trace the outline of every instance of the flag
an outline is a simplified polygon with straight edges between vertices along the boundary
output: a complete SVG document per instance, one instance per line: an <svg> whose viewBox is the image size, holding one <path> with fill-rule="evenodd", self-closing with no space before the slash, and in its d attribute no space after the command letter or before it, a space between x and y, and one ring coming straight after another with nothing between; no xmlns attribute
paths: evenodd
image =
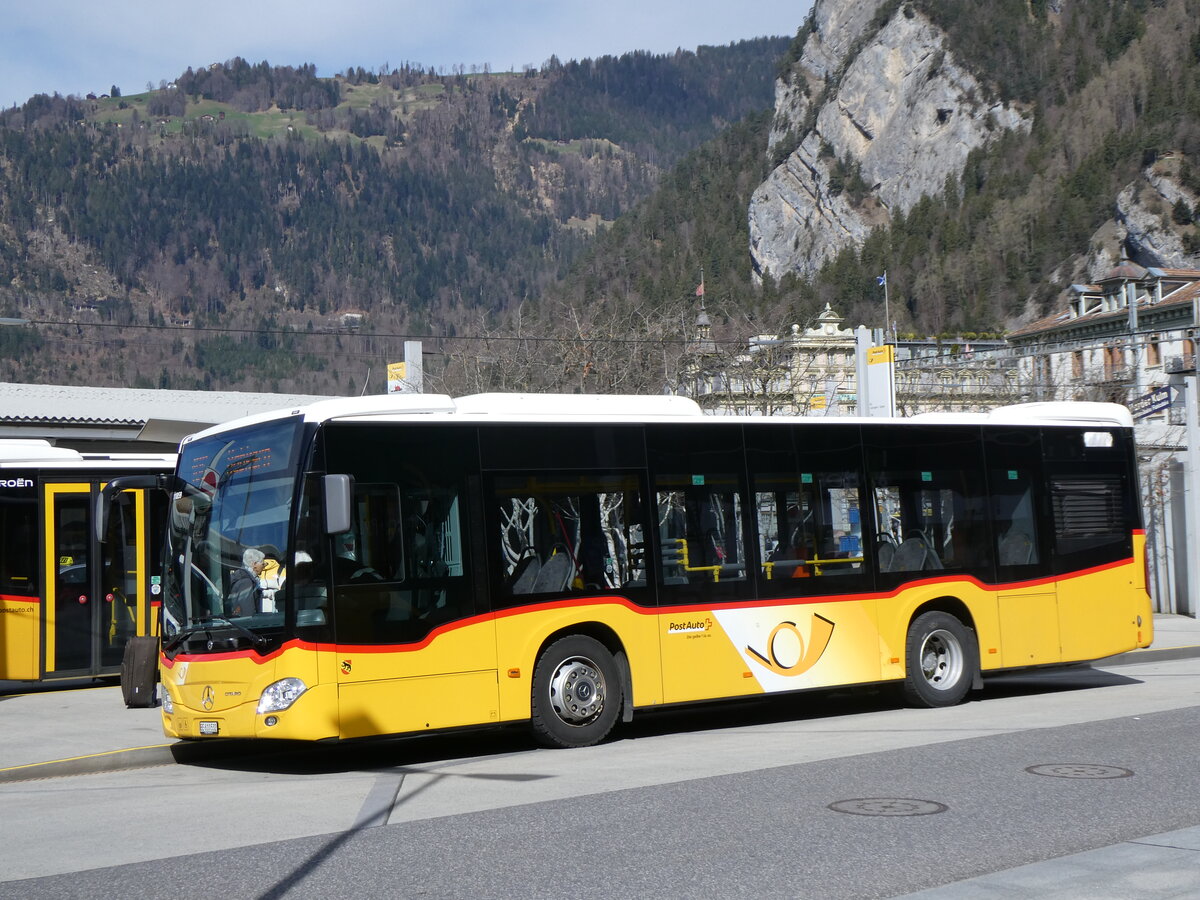
<svg viewBox="0 0 1200 900"><path fill-rule="evenodd" d="M705 294L705 288L703 279L698 286L695 291L695 295L698 297L703 297Z"/></svg>
<svg viewBox="0 0 1200 900"><path fill-rule="evenodd" d="M882 286L886 286L887 280L886 270L883 275L877 277L877 285Z"/></svg>

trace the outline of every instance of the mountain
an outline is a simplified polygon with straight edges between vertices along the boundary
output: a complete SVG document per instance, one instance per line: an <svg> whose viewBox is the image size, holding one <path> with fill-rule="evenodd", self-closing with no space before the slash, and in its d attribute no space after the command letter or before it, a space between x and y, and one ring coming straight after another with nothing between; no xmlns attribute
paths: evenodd
<svg viewBox="0 0 1200 900"><path fill-rule="evenodd" d="M1091 281L1124 255L1145 266L1200 267L1200 0L817 0L794 40L768 39L665 56L635 54L514 73L350 72L323 80L311 69L230 63L190 73L144 96L83 100L42 97L0 115L0 315L69 325L0 326L0 379L343 392L380 388L379 366L398 357L400 334L425 338L430 389L660 390L681 372L701 315L710 318L714 345L734 355L756 334L779 334L830 304L850 322L882 325L885 271L892 319L902 333L998 332L1058 308L1070 283Z"/></svg>
<svg viewBox="0 0 1200 900"><path fill-rule="evenodd" d="M397 352L388 334L454 335L536 300L563 276L600 230L642 200L681 157L756 109L768 107L778 59L788 46L787 38L766 38L666 55L639 53L549 65L519 73L350 70L333 78L317 78L314 67L253 66L240 59L183 74L158 90L132 96L69 98L40 96L0 115L0 314L40 323L31 328L0 328L1 378L192 387L357 391L366 370Z"/></svg>
<svg viewBox="0 0 1200 900"><path fill-rule="evenodd" d="M512 346L517 352L491 352L482 367L461 347L452 361L472 385L526 385L571 390L663 389L683 371L702 311L711 322L715 348L734 364L755 335L778 335L814 319L828 302L850 322L884 325L884 272L892 320L900 331L922 335L998 333L1061 307L1070 284L1092 281L1126 255L1147 266L1198 266L1200 173L1200 4L1194 0L1003 0L986 4L955 0L818 0L781 64L772 116L751 116L683 159L650 196L597 238L567 274L517 321L487 332L494 347ZM702 271L706 282L703 311L695 291Z"/></svg>
<svg viewBox="0 0 1200 900"><path fill-rule="evenodd" d="M894 315L901 329L935 333L957 329L998 330L1051 309L1070 282L1092 280L1124 254L1146 266L1195 266L1200 260L1195 217L1200 156L1200 5L1192 0L995 0L986 4L941 0L818 0L788 55L789 63L777 83L775 117L767 144L776 166L755 192L749 211L750 247L757 278L784 283L784 292L801 309L829 300L851 319L881 323L879 276L886 270Z"/></svg>

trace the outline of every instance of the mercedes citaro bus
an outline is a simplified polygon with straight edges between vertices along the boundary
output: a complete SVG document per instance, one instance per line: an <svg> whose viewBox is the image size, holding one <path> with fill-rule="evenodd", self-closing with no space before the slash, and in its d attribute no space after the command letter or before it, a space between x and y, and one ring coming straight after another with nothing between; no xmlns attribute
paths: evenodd
<svg viewBox="0 0 1200 900"><path fill-rule="evenodd" d="M0 680L30 681L117 675L128 638L152 634L158 620L161 550L168 499L159 492L137 488L123 493L112 506L100 540L94 535L93 509L100 488L114 477L133 475L166 474L174 471L175 455L79 452L38 440L0 440Z"/></svg>
<svg viewBox="0 0 1200 900"><path fill-rule="evenodd" d="M1023 405L983 414L886 419L706 417L692 401L674 397L523 395L395 395L330 401L240 420L186 438L170 489L160 653L162 717L168 736L344 739L526 721L542 744L592 745L640 710L662 705L895 681L913 704L934 707L958 703L991 672L1092 660L1149 644L1152 638L1131 418L1122 406L1083 403Z"/></svg>

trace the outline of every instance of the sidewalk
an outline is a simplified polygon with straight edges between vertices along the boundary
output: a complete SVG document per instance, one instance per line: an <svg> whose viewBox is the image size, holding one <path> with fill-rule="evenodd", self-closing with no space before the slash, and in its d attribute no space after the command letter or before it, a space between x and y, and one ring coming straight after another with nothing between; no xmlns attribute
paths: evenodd
<svg viewBox="0 0 1200 900"><path fill-rule="evenodd" d="M1150 648L1132 651L1093 663L1097 667L1118 664L1133 664L1153 659L1162 660L1188 658L1200 656L1200 620L1188 616L1169 614L1154 614L1154 641Z"/></svg>
<svg viewBox="0 0 1200 900"><path fill-rule="evenodd" d="M1193 898L1200 894L1200 826L1147 837L1077 854L1027 865L910 894L896 900L1054 900L1079 900L1159 898Z"/></svg>

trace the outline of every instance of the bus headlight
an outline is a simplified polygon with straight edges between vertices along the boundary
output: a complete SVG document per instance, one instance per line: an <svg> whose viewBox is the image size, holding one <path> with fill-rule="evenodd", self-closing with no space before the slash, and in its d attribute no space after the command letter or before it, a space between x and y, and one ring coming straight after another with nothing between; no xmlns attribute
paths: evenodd
<svg viewBox="0 0 1200 900"><path fill-rule="evenodd" d="M275 682L264 689L257 707L257 713L261 714L286 710L306 691L307 687L303 681L294 677L288 677Z"/></svg>
<svg viewBox="0 0 1200 900"><path fill-rule="evenodd" d="M167 688L160 683L159 686L159 698L161 706L165 714L169 715L173 715L173 701Z"/></svg>

